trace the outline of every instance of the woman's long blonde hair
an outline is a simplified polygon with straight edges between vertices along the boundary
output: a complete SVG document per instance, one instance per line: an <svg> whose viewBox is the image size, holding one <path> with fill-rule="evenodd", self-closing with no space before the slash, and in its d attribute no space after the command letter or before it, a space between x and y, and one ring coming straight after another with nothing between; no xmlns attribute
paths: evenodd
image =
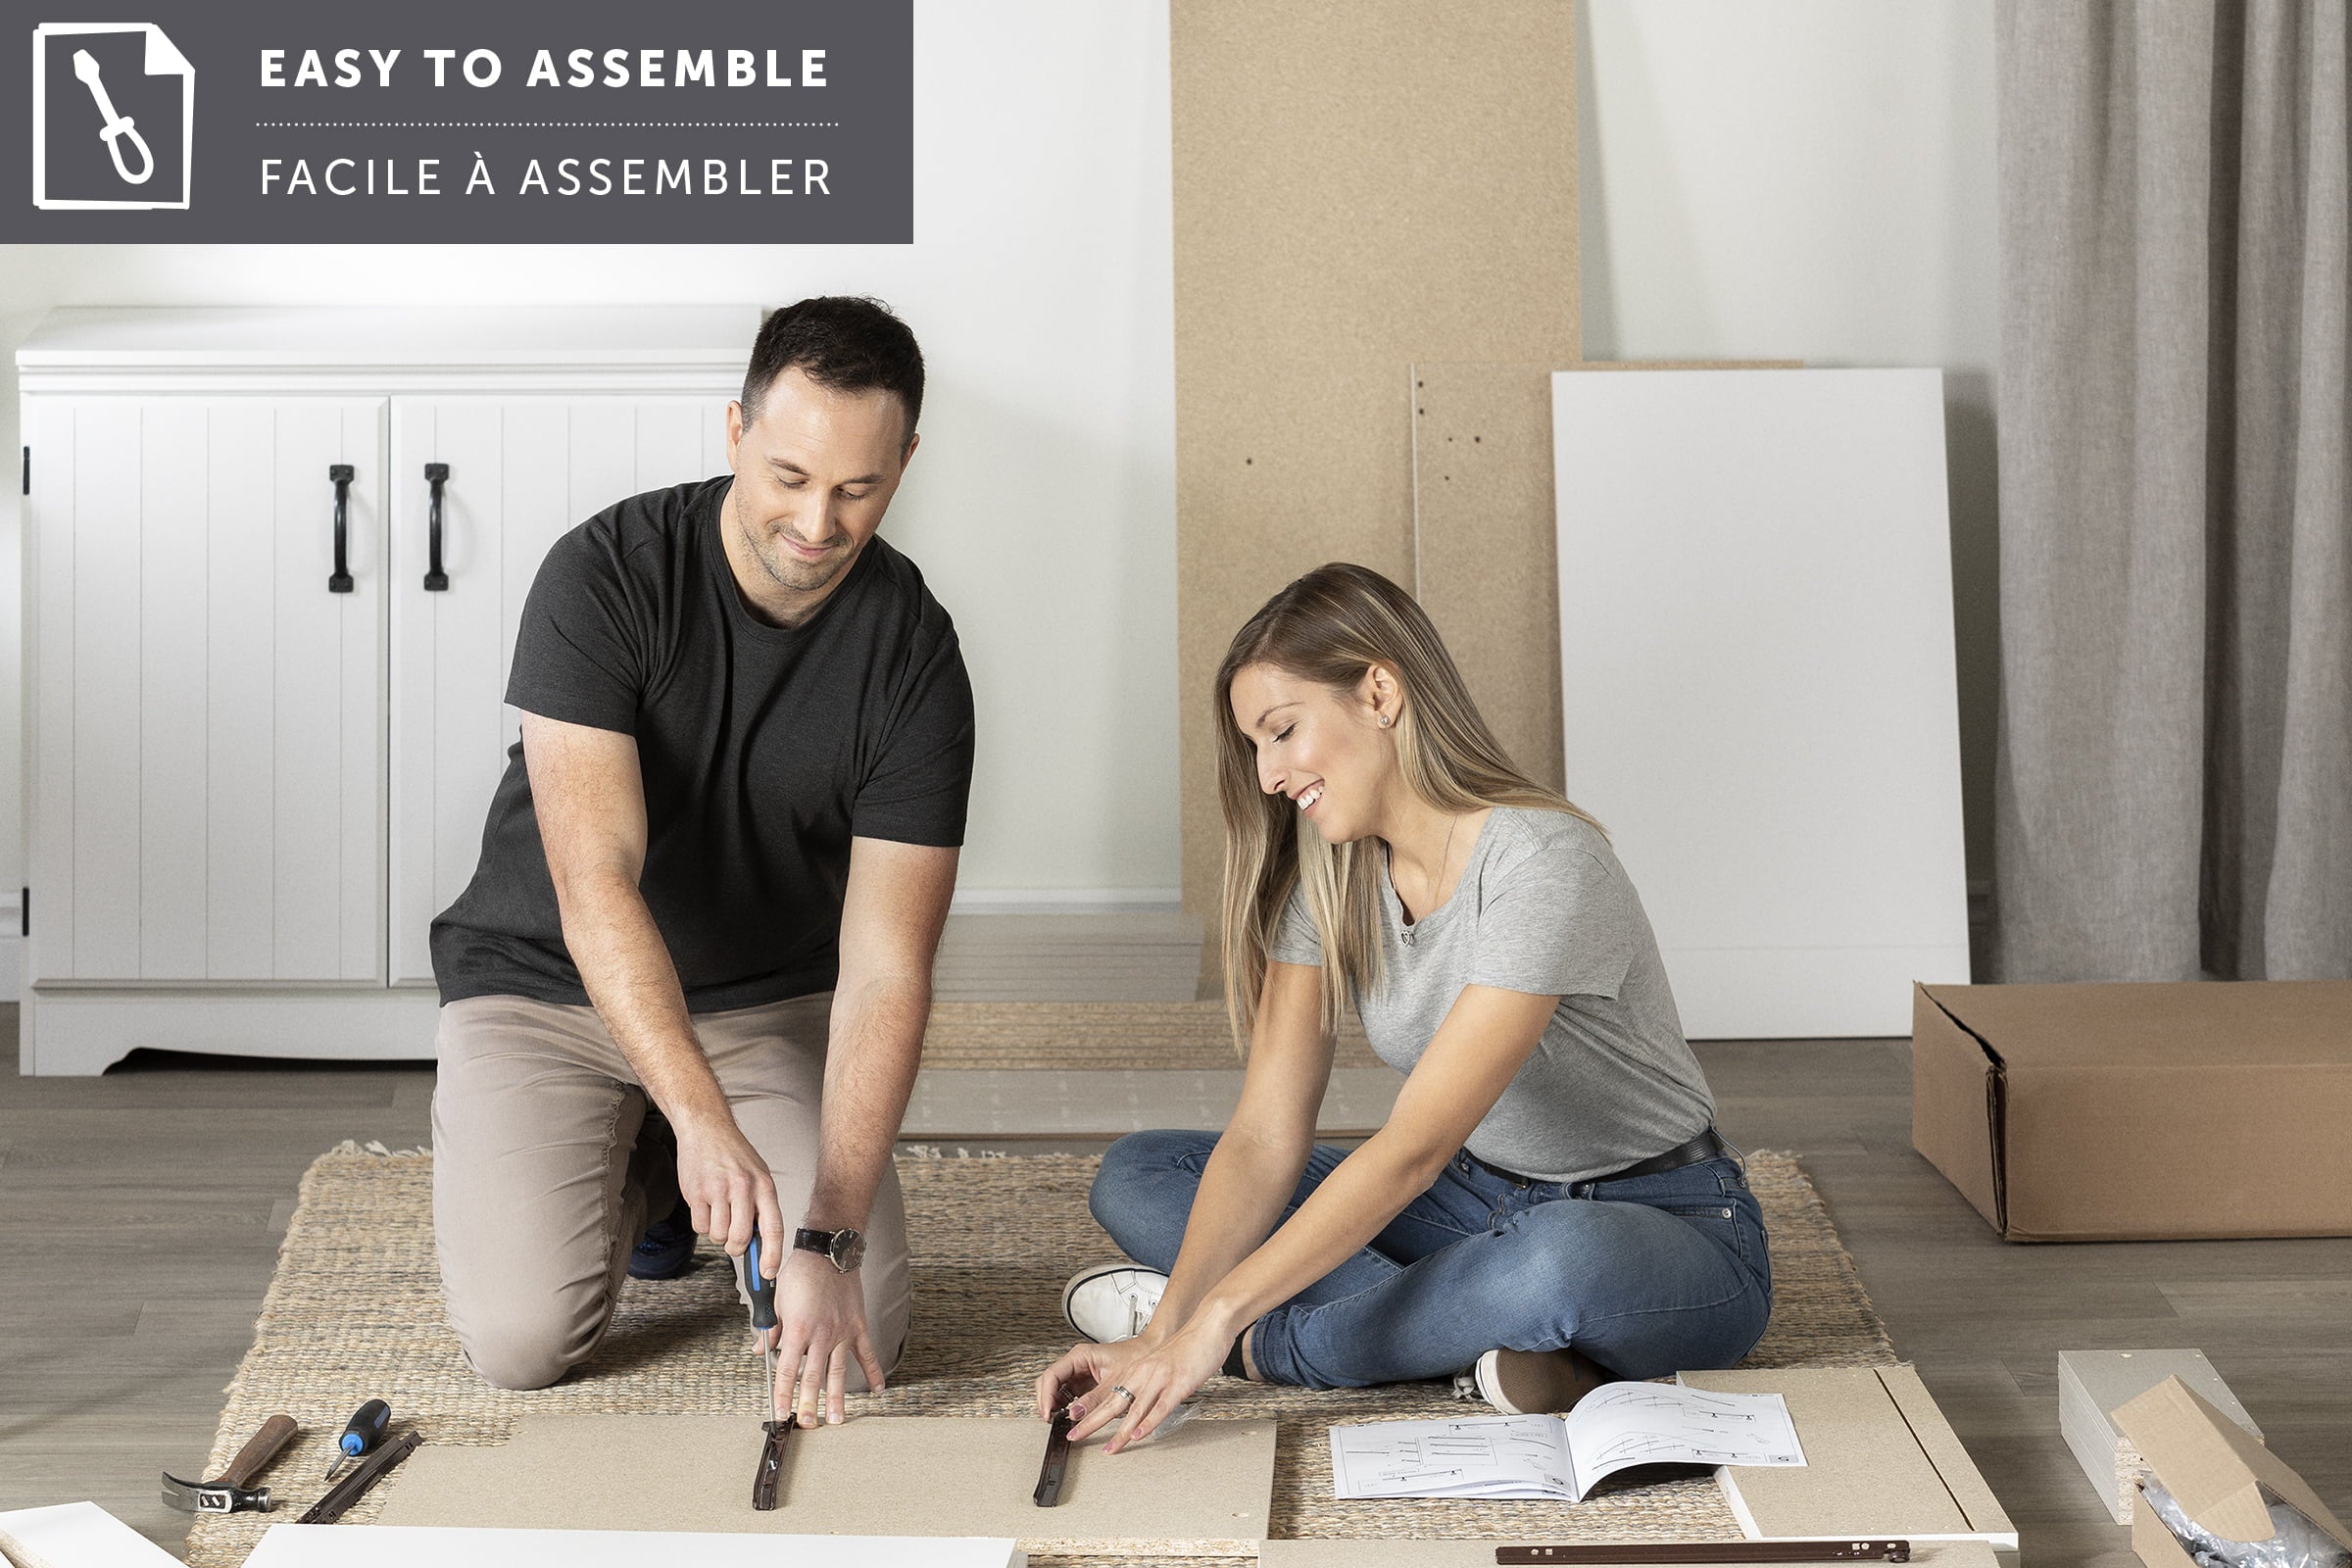
<svg viewBox="0 0 2352 1568"><path fill-rule="evenodd" d="M1308 571L1273 596L1235 635L1214 683L1219 796L1225 826L1222 949L1228 1010L1237 1045L1246 1048L1265 977L1273 939L1294 884L1302 882L1322 947L1321 1024L1327 1035L1335 1032L1350 991L1378 989L1381 979L1378 928L1383 858L1374 840L1330 846L1288 799L1261 790L1254 750L1231 711L1231 684L1243 668L1258 663L1351 694L1375 662L1394 671L1403 697L1393 731L1399 768L1408 788L1434 808L1457 813L1499 805L1557 810L1599 824L1560 794L1531 780L1512 763L1483 719L1432 622L1414 600L1394 582L1363 566L1341 563Z"/></svg>

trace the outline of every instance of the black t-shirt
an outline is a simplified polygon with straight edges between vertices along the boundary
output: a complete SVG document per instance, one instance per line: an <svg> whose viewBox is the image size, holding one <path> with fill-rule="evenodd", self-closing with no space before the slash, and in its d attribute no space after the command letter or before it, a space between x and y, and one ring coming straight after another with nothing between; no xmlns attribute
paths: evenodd
<svg viewBox="0 0 2352 1568"><path fill-rule="evenodd" d="M744 605L722 546L718 520L731 476L630 497L563 536L540 566L519 622L507 701L529 713L635 736L649 820L641 888L694 1012L749 1006L823 991L836 983L839 930L853 836L935 846L961 845L973 756L973 700L954 625L910 561L877 537L869 540L838 588L803 625L782 629L758 620ZM519 742L490 808L476 876L431 928L431 952L442 1001L501 993L575 1004L588 1001L565 946Z"/></svg>

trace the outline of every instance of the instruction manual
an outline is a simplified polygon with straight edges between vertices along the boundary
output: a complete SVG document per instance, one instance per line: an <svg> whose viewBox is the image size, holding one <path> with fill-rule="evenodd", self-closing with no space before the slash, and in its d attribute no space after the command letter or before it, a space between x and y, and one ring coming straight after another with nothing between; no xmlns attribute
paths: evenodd
<svg viewBox="0 0 2352 1568"><path fill-rule="evenodd" d="M1604 1478L1631 1467L1655 1464L1803 1466L1806 1460L1785 1401L1779 1394L1724 1394L1662 1384L1629 1382L1604 1385L1588 1395L1565 1416L1543 1414L1374 1423L1330 1429L1336 1495L1341 1498L1414 1497L1536 1498L1580 1501Z"/></svg>

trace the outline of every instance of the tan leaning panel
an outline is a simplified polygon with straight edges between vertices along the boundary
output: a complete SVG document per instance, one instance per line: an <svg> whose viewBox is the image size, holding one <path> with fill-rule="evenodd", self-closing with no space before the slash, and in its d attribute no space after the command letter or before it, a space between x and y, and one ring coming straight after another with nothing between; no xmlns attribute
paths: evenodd
<svg viewBox="0 0 2352 1568"><path fill-rule="evenodd" d="M1411 0L1175 0L1171 8L1181 785L1185 906L1213 916L1222 859L1208 699L1218 659L1245 617L1293 575L1332 559L1356 562L1412 582L1410 365L1417 360L1524 358L1572 363L1579 355L1574 8L1557 0L1494 0L1469 11Z"/></svg>
<svg viewBox="0 0 2352 1568"><path fill-rule="evenodd" d="M1425 362L1413 366L1413 420L1415 594L1443 635L1485 717L1513 760L1539 782L1559 790L1565 779L1550 378L1554 370L1802 368L1799 361L1503 363Z"/></svg>

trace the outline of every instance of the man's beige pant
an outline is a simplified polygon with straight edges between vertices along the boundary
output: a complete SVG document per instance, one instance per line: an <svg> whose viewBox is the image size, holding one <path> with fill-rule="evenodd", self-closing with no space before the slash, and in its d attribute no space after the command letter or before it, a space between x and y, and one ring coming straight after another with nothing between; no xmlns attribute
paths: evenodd
<svg viewBox="0 0 2352 1568"><path fill-rule="evenodd" d="M592 1008L496 996L459 1000L440 1009L437 1044L439 1070L432 1113L436 1240L449 1316L471 1366L492 1385L514 1390L546 1387L591 1357L611 1322L629 1255L647 1221L650 1198L665 1213L676 1198L675 1172L635 1147L648 1102L632 1071ZM814 1183L830 993L755 1007L697 1015L693 1025L742 1130L771 1167L785 1225L798 1225ZM884 1368L894 1365L904 1345L909 1307L909 1270L902 1198L895 1174L886 1168L866 1229L868 1247L860 1268L871 1343ZM853 1355L848 1387L862 1390L865 1378Z"/></svg>

